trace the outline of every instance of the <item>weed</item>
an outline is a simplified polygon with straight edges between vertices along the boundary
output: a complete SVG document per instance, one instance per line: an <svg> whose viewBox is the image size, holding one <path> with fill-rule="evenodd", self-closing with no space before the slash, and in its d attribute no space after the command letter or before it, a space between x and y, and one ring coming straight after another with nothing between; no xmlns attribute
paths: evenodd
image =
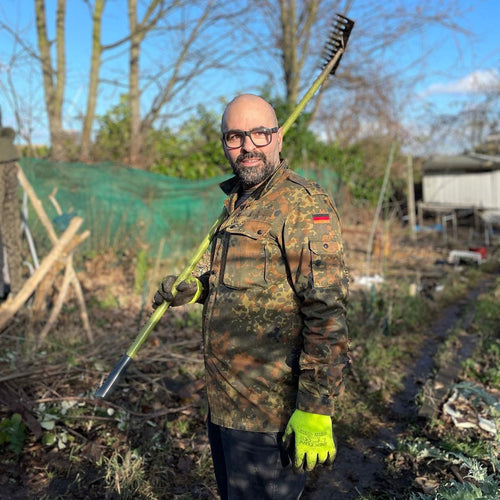
<svg viewBox="0 0 500 500"><path fill-rule="evenodd" d="M453 453L461 454L477 458L481 458L487 455L489 447L487 442L480 440L473 439L465 435L461 440L457 440L457 436L451 433L447 433L441 438L440 445L443 450Z"/></svg>
<svg viewBox="0 0 500 500"><path fill-rule="evenodd" d="M26 437L26 427L22 421L21 414L15 413L9 418L5 418L0 421L0 445L6 444L9 449L19 456L23 448Z"/></svg>
<svg viewBox="0 0 500 500"><path fill-rule="evenodd" d="M349 392L345 396L338 401L334 417L334 429L338 434L353 435L358 435L369 436L374 430L378 423L376 412L370 404L367 398L361 400L356 398L350 399Z"/></svg>
<svg viewBox="0 0 500 500"><path fill-rule="evenodd" d="M186 309L182 316L176 317L175 323L177 328L181 330L187 328L193 328L201 330L202 326L202 311L201 307L191 307Z"/></svg>
<svg viewBox="0 0 500 500"><path fill-rule="evenodd" d="M179 418L170 423L169 428L170 433L175 436L180 438L188 436L188 432L190 427L190 420L183 418Z"/></svg>
<svg viewBox="0 0 500 500"><path fill-rule="evenodd" d="M430 461L443 458L443 452L438 448L432 446L430 442L421 437L415 438L408 438L398 441L396 449L397 452L404 452L417 461L424 460Z"/></svg>
<svg viewBox="0 0 500 500"><path fill-rule="evenodd" d="M434 460L439 460L451 465L458 466L459 470L464 471L463 481L459 483L454 480L452 480L440 486L434 495L430 496L420 493L412 493L409 500L475 500L479 498L491 499L492 500L496 499L500 493L500 476L495 469L492 475L488 473L488 468L480 461L474 458L469 457L461 453L449 452L433 446L426 442L419 440L414 441L406 440L398 446L399 452L404 451L412 456L417 460L424 460L427 462Z"/></svg>
<svg viewBox="0 0 500 500"><path fill-rule="evenodd" d="M134 282L133 289L134 293L141 294L147 284L147 279L149 266L147 252L142 248L137 255L134 277Z"/></svg>
<svg viewBox="0 0 500 500"><path fill-rule="evenodd" d="M372 335L366 338L363 348L363 353L361 357L358 361L358 366L360 373L370 388L369 392L372 393L378 392L383 400L391 393L401 389L402 387L402 373L398 374L394 368L402 362L404 355L398 343L391 338L378 334L380 335Z"/></svg>
<svg viewBox="0 0 500 500"><path fill-rule="evenodd" d="M435 369L441 368L446 365L454 359L456 351L456 346L460 341L459 339L461 334L463 334L463 330L457 328L449 332L444 341L438 348L436 353L434 356Z"/></svg>
<svg viewBox="0 0 500 500"><path fill-rule="evenodd" d="M500 390L500 340L498 337L498 333L500 326L500 303L495 297L485 296L480 296L477 302L474 319L474 323L481 336L481 341L473 360L468 360L464 367L467 374L482 383L493 387Z"/></svg>
<svg viewBox="0 0 500 500"><path fill-rule="evenodd" d="M127 450L124 455L114 451L110 458L104 457L98 463L99 466L104 465L106 469L105 480L108 490L119 493L121 499L152 499L156 498L152 488L146 478L145 467L145 460L140 456L136 450Z"/></svg>
<svg viewBox="0 0 500 500"><path fill-rule="evenodd" d="M94 296L92 296L89 302L89 305L100 308L105 309L113 309L119 307L120 305L118 297L114 295L112 291L108 290L105 295L101 300Z"/></svg>
<svg viewBox="0 0 500 500"><path fill-rule="evenodd" d="M430 307L431 307L430 303L419 296L405 296L398 300L393 300L392 317L392 325L391 330L395 332L413 332L421 329L428 322Z"/></svg>

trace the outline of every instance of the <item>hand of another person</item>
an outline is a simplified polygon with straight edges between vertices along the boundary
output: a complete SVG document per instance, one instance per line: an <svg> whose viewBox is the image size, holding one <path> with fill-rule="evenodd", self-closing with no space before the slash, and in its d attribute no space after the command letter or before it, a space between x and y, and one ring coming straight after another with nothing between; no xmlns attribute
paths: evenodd
<svg viewBox="0 0 500 500"><path fill-rule="evenodd" d="M303 470L312 471L316 465L323 464L328 465L332 464L336 454L336 446L334 441L331 418L330 416L311 413L296 409L290 419L285 430L284 437L284 444L288 451L292 459L292 465L295 471L299 472Z"/></svg>
<svg viewBox="0 0 500 500"><path fill-rule="evenodd" d="M194 277L189 278L186 280L182 281L173 289L174 284L178 276L170 275L163 279L157 292L155 293L153 301L153 309L155 309L165 301L169 303L172 307L183 305L189 303L194 303L200 296L203 289L202 283Z"/></svg>

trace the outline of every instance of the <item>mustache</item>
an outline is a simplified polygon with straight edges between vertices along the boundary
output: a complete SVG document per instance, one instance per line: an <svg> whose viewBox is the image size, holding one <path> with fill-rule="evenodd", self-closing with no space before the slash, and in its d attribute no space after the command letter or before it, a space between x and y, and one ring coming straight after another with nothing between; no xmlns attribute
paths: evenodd
<svg viewBox="0 0 500 500"><path fill-rule="evenodd" d="M263 153L256 151L253 152L243 153L238 156L235 161L235 163L239 165L241 162L247 159L254 158L258 158L265 162L266 161L266 157Z"/></svg>

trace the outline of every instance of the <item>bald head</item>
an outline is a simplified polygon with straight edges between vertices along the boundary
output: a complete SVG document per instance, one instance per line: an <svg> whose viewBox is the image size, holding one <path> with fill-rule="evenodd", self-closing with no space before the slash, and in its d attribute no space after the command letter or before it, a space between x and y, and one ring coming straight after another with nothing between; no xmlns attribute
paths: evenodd
<svg viewBox="0 0 500 500"><path fill-rule="evenodd" d="M277 118L273 107L261 97L253 94L243 94L233 99L228 105L225 110L222 117L221 128L222 132L232 129L248 130L260 126L264 126L270 128L276 127L278 124ZM240 126L233 126L235 122ZM245 123L251 123L252 125L245 125Z"/></svg>

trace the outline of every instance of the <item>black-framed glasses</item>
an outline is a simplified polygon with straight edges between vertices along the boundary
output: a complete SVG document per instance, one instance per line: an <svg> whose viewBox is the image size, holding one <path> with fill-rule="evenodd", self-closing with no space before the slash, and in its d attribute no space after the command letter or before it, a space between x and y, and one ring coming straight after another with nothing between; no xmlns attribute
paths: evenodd
<svg viewBox="0 0 500 500"><path fill-rule="evenodd" d="M245 141L245 137L248 136L256 147L263 147L269 145L272 140L272 134L277 132L280 128L276 127L270 128L262 127L258 127L249 131L235 130L228 130L222 134L222 139L225 146L229 149L241 148Z"/></svg>

